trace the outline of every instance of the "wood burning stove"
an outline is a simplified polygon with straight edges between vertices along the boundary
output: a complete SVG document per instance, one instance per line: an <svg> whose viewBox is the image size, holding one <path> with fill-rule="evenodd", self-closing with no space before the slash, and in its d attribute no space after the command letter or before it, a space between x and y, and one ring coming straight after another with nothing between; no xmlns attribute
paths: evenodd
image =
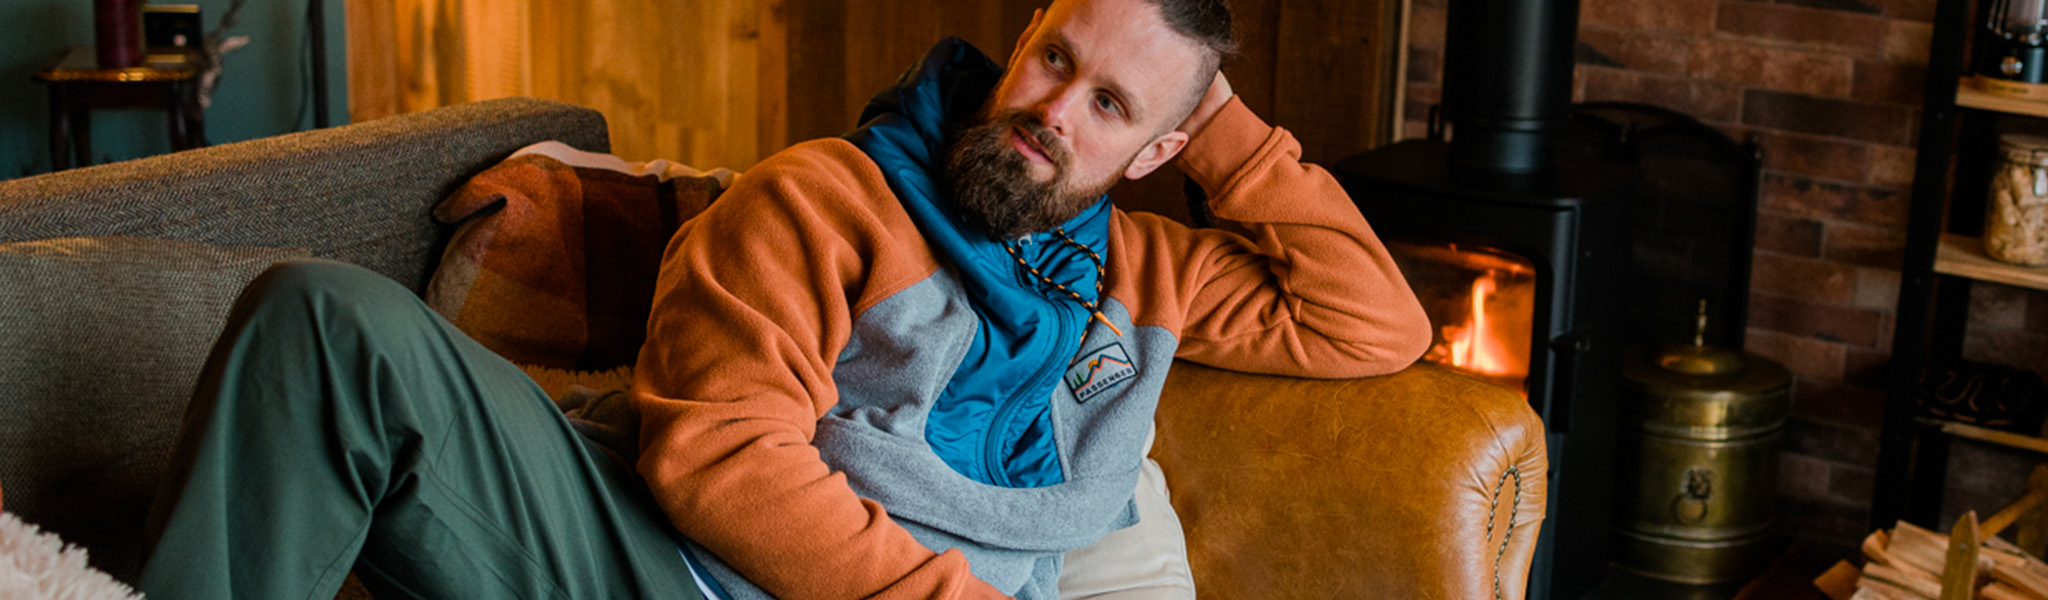
<svg viewBox="0 0 2048 600"><path fill-rule="evenodd" d="M1337 162L1332 169L1380 236L1391 241L1405 274L1431 311L1441 348L1432 357L1524 391L1546 425L1549 459L1548 506L1530 576L1529 599L1577 598L1606 576L1620 366L1628 318L1620 300L1630 264L1630 213L1627 201L1638 176L1634 168L1601 160L1592 150L1556 144L1571 118L1570 86L1578 7L1576 0L1451 0L1448 7L1444 99L1451 138L1404 141ZM1475 361L1481 348L1524 363L1509 367ZM1475 325L1499 337L1473 335Z"/></svg>

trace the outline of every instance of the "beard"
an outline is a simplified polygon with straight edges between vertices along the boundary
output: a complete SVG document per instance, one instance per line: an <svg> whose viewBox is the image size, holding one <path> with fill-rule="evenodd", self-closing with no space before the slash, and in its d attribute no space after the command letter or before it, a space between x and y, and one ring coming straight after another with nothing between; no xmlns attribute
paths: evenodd
<svg viewBox="0 0 2048 600"><path fill-rule="evenodd" d="M1089 207L1116 182L1114 177L1102 182L1074 182L1072 155L1037 116L1016 109L992 114L984 112L978 125L962 131L947 153L944 178L959 214L967 226L995 240L1013 239L1032 233L1051 231ZM1014 129L1033 137L1053 166L1054 176L1047 182L1031 178L1031 160L1011 147L1006 137Z"/></svg>

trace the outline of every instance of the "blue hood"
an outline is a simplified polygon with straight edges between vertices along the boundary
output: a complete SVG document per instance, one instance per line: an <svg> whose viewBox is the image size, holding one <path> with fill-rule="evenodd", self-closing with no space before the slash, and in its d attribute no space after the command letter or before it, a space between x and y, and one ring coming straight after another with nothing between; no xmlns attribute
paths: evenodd
<svg viewBox="0 0 2048 600"><path fill-rule="evenodd" d="M945 269L961 280L970 304L981 320L975 341L928 416L925 438L935 452L958 473L985 484L1009 487L1040 487L1064 482L1051 425L1050 402L1066 366L1078 354L1090 312L1065 292L1049 287L1017 262L1020 258L1055 283L1097 303L1098 267L1089 254L1064 243L1048 231L1013 240L996 241L965 226L938 175L956 133L970 124L999 81L1004 70L977 49L956 37L941 41L894 86L873 97L861 117L862 126L845 137L873 160ZM1106 196L1058 229L1106 261L1110 204Z"/></svg>

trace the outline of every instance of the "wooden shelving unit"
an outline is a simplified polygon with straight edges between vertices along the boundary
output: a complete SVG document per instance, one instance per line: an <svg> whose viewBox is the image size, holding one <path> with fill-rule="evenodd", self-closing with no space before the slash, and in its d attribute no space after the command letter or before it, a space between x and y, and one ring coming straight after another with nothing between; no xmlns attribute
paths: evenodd
<svg viewBox="0 0 2048 600"><path fill-rule="evenodd" d="M2048 455L2048 440L2040 437L2017 434L1948 420L1922 417L1916 420L1921 424L1939 430L1944 434Z"/></svg>
<svg viewBox="0 0 2048 600"><path fill-rule="evenodd" d="M2021 99L1995 95L1982 91L1964 79L1957 84L1955 104L1959 106L2017 115L2040 117L2048 117L2048 102Z"/></svg>
<svg viewBox="0 0 2048 600"><path fill-rule="evenodd" d="M2038 290L2048 290L2048 267L2026 267L1998 261L1985 254L1980 238L1945 233L1937 250L1934 267L1936 273Z"/></svg>
<svg viewBox="0 0 2048 600"><path fill-rule="evenodd" d="M1989 17L1989 3L1966 0L1937 0L1919 130L1914 178L1906 223L1906 240L1884 418L1870 522L1873 528L1889 527L1902 519L1924 527L1936 527L1943 501L1950 440L1963 438L2048 454L2048 439L1994 430L1952 420L1930 418L1919 406L1922 374L1935 365L1958 364L1968 331L1971 289L1978 281L2048 291L2048 268L2028 268L1988 258L1975 232L1981 225L1982 196L1988 193L1999 129L2017 120L2048 119L2048 102L1997 95L1978 88L1968 71L1970 32Z"/></svg>

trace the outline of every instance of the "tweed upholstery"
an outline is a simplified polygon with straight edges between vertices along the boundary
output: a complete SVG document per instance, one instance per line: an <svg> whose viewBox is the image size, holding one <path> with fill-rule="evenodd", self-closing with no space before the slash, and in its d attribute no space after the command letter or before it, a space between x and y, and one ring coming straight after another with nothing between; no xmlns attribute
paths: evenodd
<svg viewBox="0 0 2048 600"><path fill-rule="evenodd" d="M62 238L0 245L0 383L0 405L34 412L31 419L17 412L0 420L0 478L10 482L8 510L90 549L93 565L124 578L140 565L139 533L207 354L241 288L273 262L304 256L303 251L265 248L224 248L199 243L128 238Z"/></svg>
<svg viewBox="0 0 2048 600"><path fill-rule="evenodd" d="M467 179L525 145L555 139L587 151L610 151L604 118L595 111L563 103L531 99L504 99L473 103L324 130L299 133L0 182L0 242L62 237L119 235L204 242L217 245L307 248L316 256L358 264L391 277L416 291L422 289L450 227L434 223L428 211Z"/></svg>

